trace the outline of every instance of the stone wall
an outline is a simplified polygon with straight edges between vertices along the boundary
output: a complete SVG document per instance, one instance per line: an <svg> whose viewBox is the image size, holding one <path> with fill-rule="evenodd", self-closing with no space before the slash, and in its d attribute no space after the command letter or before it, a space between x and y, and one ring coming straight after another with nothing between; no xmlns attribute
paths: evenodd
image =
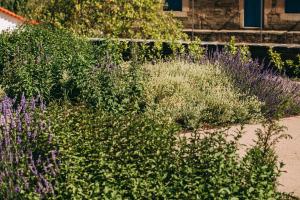
<svg viewBox="0 0 300 200"><path fill-rule="evenodd" d="M196 29L239 29L239 13L238 0L203 0L199 1L195 0L195 10L194 23ZM192 28L193 14L192 9L192 4L190 0L190 8L184 21L184 28Z"/></svg>
<svg viewBox="0 0 300 200"><path fill-rule="evenodd" d="M300 31L300 21L293 21L289 20L281 19L280 14L275 12L272 12L267 15L268 23L267 27L266 28L270 30L281 30L296 31Z"/></svg>
<svg viewBox="0 0 300 200"><path fill-rule="evenodd" d="M185 29L191 29L194 20L194 29L202 29L219 30L223 29L228 30L233 30L244 29L244 0L194 0L195 4L194 16L193 18L192 4L192 0L183 0L183 6L184 4L183 12L178 12L174 14L183 22ZM264 30L281 30L296 31L300 31L300 14L293 14L285 13L285 0L265 0L264 5Z"/></svg>
<svg viewBox="0 0 300 200"><path fill-rule="evenodd" d="M271 30L279 30L296 31L300 31L300 13L285 13L285 1L283 0L276 0L277 3L272 6L272 0L265 0L265 28Z"/></svg>
<svg viewBox="0 0 300 200"><path fill-rule="evenodd" d="M300 45L300 32L286 31L266 31L266 30L261 32L258 30L203 30L195 30L193 36L201 38L202 41L209 42L223 42L227 43L231 38L233 35L235 38L236 42L241 43L266 43L289 44L296 44ZM190 36L192 36L192 34L191 30L185 32Z"/></svg>

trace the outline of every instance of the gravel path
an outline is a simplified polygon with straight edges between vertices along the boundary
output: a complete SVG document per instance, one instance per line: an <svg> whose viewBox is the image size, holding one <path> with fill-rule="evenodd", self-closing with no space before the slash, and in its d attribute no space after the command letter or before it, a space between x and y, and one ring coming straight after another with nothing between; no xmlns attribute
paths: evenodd
<svg viewBox="0 0 300 200"><path fill-rule="evenodd" d="M294 138L290 140L283 140L275 147L279 157L279 160L284 162L286 164L283 170L287 173L283 173L279 181L281 185L279 189L283 192L292 193L300 198L300 116L298 117L294 117L282 119L279 124L286 126L288 129L287 133L291 135ZM241 138L241 143L248 146L253 144L253 139L255 139L255 130L262 127L259 125L247 125L245 128L246 134ZM237 127L233 127L230 131L236 130Z"/></svg>

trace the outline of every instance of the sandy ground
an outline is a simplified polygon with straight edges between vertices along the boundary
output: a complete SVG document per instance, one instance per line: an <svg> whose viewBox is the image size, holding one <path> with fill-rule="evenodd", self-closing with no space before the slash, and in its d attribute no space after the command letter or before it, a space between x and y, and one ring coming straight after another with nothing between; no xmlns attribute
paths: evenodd
<svg viewBox="0 0 300 200"><path fill-rule="evenodd" d="M287 133L291 135L294 138L290 140L283 140L275 147L279 157L279 160L285 162L285 167L282 169L287 172L282 174L282 177L278 180L281 185L279 188L281 192L293 193L300 198L300 115L299 117L295 117L283 119L280 122L280 124L285 126L288 128ZM252 144L255 137L255 129L262 127L259 125L249 125L245 127L246 134L241 138L241 143L248 146ZM236 130L237 127L233 127L230 131Z"/></svg>

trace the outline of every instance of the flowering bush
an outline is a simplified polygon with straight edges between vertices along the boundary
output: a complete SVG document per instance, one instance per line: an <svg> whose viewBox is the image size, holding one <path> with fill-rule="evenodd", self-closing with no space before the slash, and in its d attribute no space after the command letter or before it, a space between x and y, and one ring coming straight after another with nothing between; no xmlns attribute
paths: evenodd
<svg viewBox="0 0 300 200"><path fill-rule="evenodd" d="M261 102L253 95L249 95L241 92L233 85L231 80L222 71L219 66L208 64L200 64L178 60L169 62L160 62L155 65L149 64L144 65L144 69L149 73L148 81L145 82L145 91L147 98L147 102L150 109L157 113L161 113L177 122L187 128L196 128L205 125L222 125L236 123L245 123L251 121L257 121L262 119L261 110Z"/></svg>
<svg viewBox="0 0 300 200"><path fill-rule="evenodd" d="M62 99L66 96L72 99L78 98L80 91L80 84L84 79L84 72L88 70L92 65L93 61L92 45L88 41L71 34L66 31L40 26L26 26L11 32L0 33L0 78L1 84L6 93L10 97L14 97L23 93L27 96L31 96L42 95L45 100Z"/></svg>
<svg viewBox="0 0 300 200"><path fill-rule="evenodd" d="M29 199L44 198L54 193L52 182L58 171L57 154L56 148L52 144L52 135L49 128L47 119L44 116L45 105L41 99L32 99L28 102L23 95L20 104L16 104L15 100L5 97L0 103L0 193L1 199Z"/></svg>
<svg viewBox="0 0 300 200"><path fill-rule="evenodd" d="M240 53L233 55L225 51L215 51L207 54L206 58L206 62L213 63L211 64L219 65L224 72L230 77L236 87L237 88L246 93L257 96L260 101L264 102L263 113L268 117L279 117L296 114L300 112L300 85L286 78L280 76L271 70L267 68L264 64L260 64L257 60L243 60Z"/></svg>

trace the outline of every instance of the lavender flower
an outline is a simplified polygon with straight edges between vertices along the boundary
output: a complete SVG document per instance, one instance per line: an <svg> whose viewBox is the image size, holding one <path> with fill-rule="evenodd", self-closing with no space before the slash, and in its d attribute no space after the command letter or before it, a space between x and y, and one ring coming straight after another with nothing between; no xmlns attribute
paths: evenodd
<svg viewBox="0 0 300 200"><path fill-rule="evenodd" d="M20 192L20 188L18 187L19 186L15 187L15 192L18 193Z"/></svg>
<svg viewBox="0 0 300 200"><path fill-rule="evenodd" d="M0 187L0 197L6 199L19 199L21 194L20 191L23 190L30 192L35 192L43 198L53 194L53 180L57 170L57 152L52 144L52 134L49 132L48 125L45 120L43 115L46 108L40 97L37 99L33 98L28 102L23 94L20 103L16 106L16 100L5 97L0 103L0 186L3 185L6 187ZM38 112L39 114L34 114Z"/></svg>
<svg viewBox="0 0 300 200"><path fill-rule="evenodd" d="M267 117L273 117L277 115L281 112L286 115L292 115L300 111L300 85L292 81L285 77L279 76L266 65L263 63L259 63L258 60L249 59L245 61L239 52L235 56L226 51L218 50L213 52L208 52L205 57L206 62L212 63L219 66L225 73L231 77L236 87L237 87L246 93L257 96L259 100L265 103L264 112ZM288 104L288 106L283 106Z"/></svg>

